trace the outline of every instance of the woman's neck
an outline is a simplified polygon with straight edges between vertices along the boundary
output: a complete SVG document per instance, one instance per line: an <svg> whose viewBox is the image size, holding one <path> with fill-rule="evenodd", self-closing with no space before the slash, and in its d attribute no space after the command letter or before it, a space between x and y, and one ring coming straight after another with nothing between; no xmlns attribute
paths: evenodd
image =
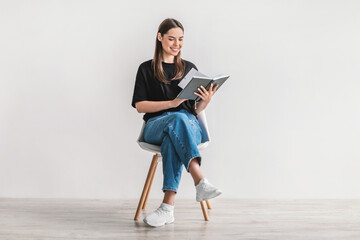
<svg viewBox="0 0 360 240"><path fill-rule="evenodd" d="M164 53L163 52L163 56L162 61L166 63L174 63L175 57L172 55L168 55Z"/></svg>

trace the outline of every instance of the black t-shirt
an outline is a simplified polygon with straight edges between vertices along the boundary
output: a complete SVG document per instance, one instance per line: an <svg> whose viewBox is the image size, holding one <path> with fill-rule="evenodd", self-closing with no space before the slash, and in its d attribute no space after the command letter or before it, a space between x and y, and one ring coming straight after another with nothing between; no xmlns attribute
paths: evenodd
<svg viewBox="0 0 360 240"><path fill-rule="evenodd" d="M183 78L176 80L171 81L168 85L155 78L153 70L151 66L152 60L148 60L140 65L137 72L133 96L132 105L135 109L135 103L142 101L166 101L175 99L182 89L178 85ZM187 100L175 108L172 108L157 112L153 113L144 113L143 119L146 121L151 118L162 114L167 111L178 111L184 109L190 113L196 116L196 114L193 109L195 101L191 100ZM162 65L166 79L171 80L175 75L175 63L168 63L162 62ZM183 77L193 68L197 69L195 65L189 61L183 60L185 63L185 72Z"/></svg>

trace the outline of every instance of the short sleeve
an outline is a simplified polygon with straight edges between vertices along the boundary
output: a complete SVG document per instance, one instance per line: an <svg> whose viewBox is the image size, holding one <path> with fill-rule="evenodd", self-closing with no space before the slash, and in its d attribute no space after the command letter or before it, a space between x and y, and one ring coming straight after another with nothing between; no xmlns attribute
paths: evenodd
<svg viewBox="0 0 360 240"><path fill-rule="evenodd" d="M135 106L136 102L144 101L148 99L147 92L146 78L145 77L142 69L141 66L138 69L137 73L136 78L133 95L132 102L131 106L132 105L135 109Z"/></svg>

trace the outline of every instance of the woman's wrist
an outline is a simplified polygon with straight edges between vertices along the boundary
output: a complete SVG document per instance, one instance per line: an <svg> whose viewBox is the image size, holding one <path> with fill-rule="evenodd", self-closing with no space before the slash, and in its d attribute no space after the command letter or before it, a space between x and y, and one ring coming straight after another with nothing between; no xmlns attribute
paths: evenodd
<svg viewBox="0 0 360 240"><path fill-rule="evenodd" d="M176 104L175 103L175 99L173 100L166 101L168 102L168 109L171 108L177 107L175 106Z"/></svg>
<svg viewBox="0 0 360 240"><path fill-rule="evenodd" d="M194 110L196 114L198 114L202 111L207 107L208 103L203 100L200 100L200 101L196 103L196 109L194 104Z"/></svg>

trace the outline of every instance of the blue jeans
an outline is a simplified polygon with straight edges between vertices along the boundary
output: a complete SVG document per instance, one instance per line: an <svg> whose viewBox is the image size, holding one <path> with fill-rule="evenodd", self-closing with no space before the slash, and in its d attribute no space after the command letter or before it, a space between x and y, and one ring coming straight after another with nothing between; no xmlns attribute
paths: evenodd
<svg viewBox="0 0 360 240"><path fill-rule="evenodd" d="M175 112L166 112L159 116L154 117L148 120L145 126L144 133L144 138L145 142L161 146L161 154L163 158L162 162L163 164L163 191L168 190L177 192L181 177L183 166L189 171L190 161L194 158L198 158L199 164L201 163L201 157L197 146L201 143L202 137L202 132L197 119L195 116L182 109L182 110Z"/></svg>

